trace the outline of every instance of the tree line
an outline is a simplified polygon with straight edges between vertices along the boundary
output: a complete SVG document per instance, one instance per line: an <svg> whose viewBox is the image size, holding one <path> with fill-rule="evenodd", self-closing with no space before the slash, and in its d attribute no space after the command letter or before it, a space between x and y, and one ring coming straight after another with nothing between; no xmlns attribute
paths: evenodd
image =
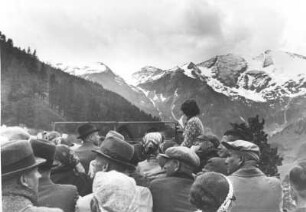
<svg viewBox="0 0 306 212"><path fill-rule="evenodd" d="M55 68L51 65L40 61L37 56L36 50L32 51L29 47L27 51L18 47L14 47L13 39L7 39L5 35L0 32L1 58L1 86L2 124L11 125L16 125L23 124L29 127L40 129L50 129L52 121L159 121L159 119L150 115L145 113L122 97L117 94L105 89L100 85L96 83L87 81L82 78L68 74L59 69Z"/></svg>

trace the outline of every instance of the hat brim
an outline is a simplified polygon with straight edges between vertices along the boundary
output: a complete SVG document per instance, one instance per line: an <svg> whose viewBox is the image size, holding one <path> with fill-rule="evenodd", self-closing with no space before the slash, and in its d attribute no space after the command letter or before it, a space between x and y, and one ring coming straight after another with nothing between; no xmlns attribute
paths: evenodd
<svg viewBox="0 0 306 212"><path fill-rule="evenodd" d="M85 137L94 132L97 132L101 130L98 129L90 131L83 135L78 136L77 139L81 139Z"/></svg>
<svg viewBox="0 0 306 212"><path fill-rule="evenodd" d="M159 154L157 157L159 165L162 167L164 166L169 159L172 159L170 157L165 154Z"/></svg>
<svg viewBox="0 0 306 212"><path fill-rule="evenodd" d="M20 173L24 172L28 170L30 170L39 166L45 163L46 161L47 160L39 157L35 157L35 163L33 165L26 167L10 172L3 174L2 172L2 177L6 177L14 175Z"/></svg>
<svg viewBox="0 0 306 212"><path fill-rule="evenodd" d="M131 163L130 163L123 161L115 159L107 155L99 150L91 150L96 153L97 153L97 154L107 158L115 162L119 163L123 165L125 165L131 168L136 168L136 166Z"/></svg>
<svg viewBox="0 0 306 212"><path fill-rule="evenodd" d="M221 144L225 147L230 150L238 150L241 148L235 147L231 145L227 142L222 142Z"/></svg>

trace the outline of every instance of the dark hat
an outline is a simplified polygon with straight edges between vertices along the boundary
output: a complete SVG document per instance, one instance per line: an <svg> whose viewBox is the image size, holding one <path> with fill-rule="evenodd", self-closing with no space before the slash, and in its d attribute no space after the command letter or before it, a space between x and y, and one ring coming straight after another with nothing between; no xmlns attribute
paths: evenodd
<svg viewBox="0 0 306 212"><path fill-rule="evenodd" d="M131 162L134 153L134 149L133 146L122 139L118 136L110 136L112 137L107 137L102 143L98 150L91 150L99 154L100 155L118 163L134 168L135 167Z"/></svg>
<svg viewBox="0 0 306 212"><path fill-rule="evenodd" d="M160 154L161 157L168 159L176 159L182 162L184 162L194 167L199 167L200 165L200 160L199 158L194 151L187 147L179 146L175 146L177 147L172 147L168 148L165 152L165 154Z"/></svg>
<svg viewBox="0 0 306 212"><path fill-rule="evenodd" d="M55 145L45 140L41 139L31 139L30 142L35 156L38 157L45 159L46 159L46 163L42 164L43 167L50 168L54 165L57 165L55 164L54 163L54 159L55 155L56 147Z"/></svg>
<svg viewBox="0 0 306 212"><path fill-rule="evenodd" d="M2 177L6 177L11 176L18 173L21 173L34 168L45 162L46 160L42 158L35 157L31 146L29 142L30 141L22 140L17 140L9 142L2 144L1 146L1 165Z"/></svg>
<svg viewBox="0 0 306 212"><path fill-rule="evenodd" d="M80 139L84 138L90 134L94 132L96 132L100 130L98 129L94 126L90 124L83 124L85 125L81 125L80 128L79 126L77 130L79 135L77 138Z"/></svg>

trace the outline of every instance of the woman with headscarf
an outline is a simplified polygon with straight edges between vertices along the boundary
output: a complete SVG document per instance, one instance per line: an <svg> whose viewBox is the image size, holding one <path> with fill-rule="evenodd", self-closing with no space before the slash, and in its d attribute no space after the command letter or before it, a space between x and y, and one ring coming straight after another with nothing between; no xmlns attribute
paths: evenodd
<svg viewBox="0 0 306 212"><path fill-rule="evenodd" d="M190 148L193 144L197 137L204 134L204 127L201 120L199 119L198 115L200 114L200 110L195 100L186 100L181 106L181 110L186 117L187 118L187 122L184 127L183 135L183 139L184 139L181 145L185 146Z"/></svg>
<svg viewBox="0 0 306 212"><path fill-rule="evenodd" d="M147 133L143 138L143 141L144 151L147 157L147 159L146 160L139 163L138 164L139 169L140 173L144 175L147 179L152 180L159 176L163 175L164 173L158 162L157 156L160 152L160 146L164 139L161 133L157 132L149 132L151 133Z"/></svg>
<svg viewBox="0 0 306 212"><path fill-rule="evenodd" d="M200 210L198 211L207 212L229 212L231 208L232 202L235 198L232 184L226 176L222 174L214 172L207 172L202 175L198 176L192 186L190 192L190 202Z"/></svg>

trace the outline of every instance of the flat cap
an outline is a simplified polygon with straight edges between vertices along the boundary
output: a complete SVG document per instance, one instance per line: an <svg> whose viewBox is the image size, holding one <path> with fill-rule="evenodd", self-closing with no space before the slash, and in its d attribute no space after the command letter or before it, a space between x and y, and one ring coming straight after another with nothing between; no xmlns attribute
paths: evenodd
<svg viewBox="0 0 306 212"><path fill-rule="evenodd" d="M199 158L194 151L193 152L190 148L181 146L177 146L175 147L171 147L166 150L165 154L160 154L160 156L165 158L172 159L176 159L182 162L184 162L194 167L199 167L200 165L200 160Z"/></svg>
<svg viewBox="0 0 306 212"><path fill-rule="evenodd" d="M255 144L254 143L242 140L237 140L233 142L222 142L222 146L223 144L227 149L239 151L244 152L254 152L258 154L260 153L260 151L259 147Z"/></svg>

